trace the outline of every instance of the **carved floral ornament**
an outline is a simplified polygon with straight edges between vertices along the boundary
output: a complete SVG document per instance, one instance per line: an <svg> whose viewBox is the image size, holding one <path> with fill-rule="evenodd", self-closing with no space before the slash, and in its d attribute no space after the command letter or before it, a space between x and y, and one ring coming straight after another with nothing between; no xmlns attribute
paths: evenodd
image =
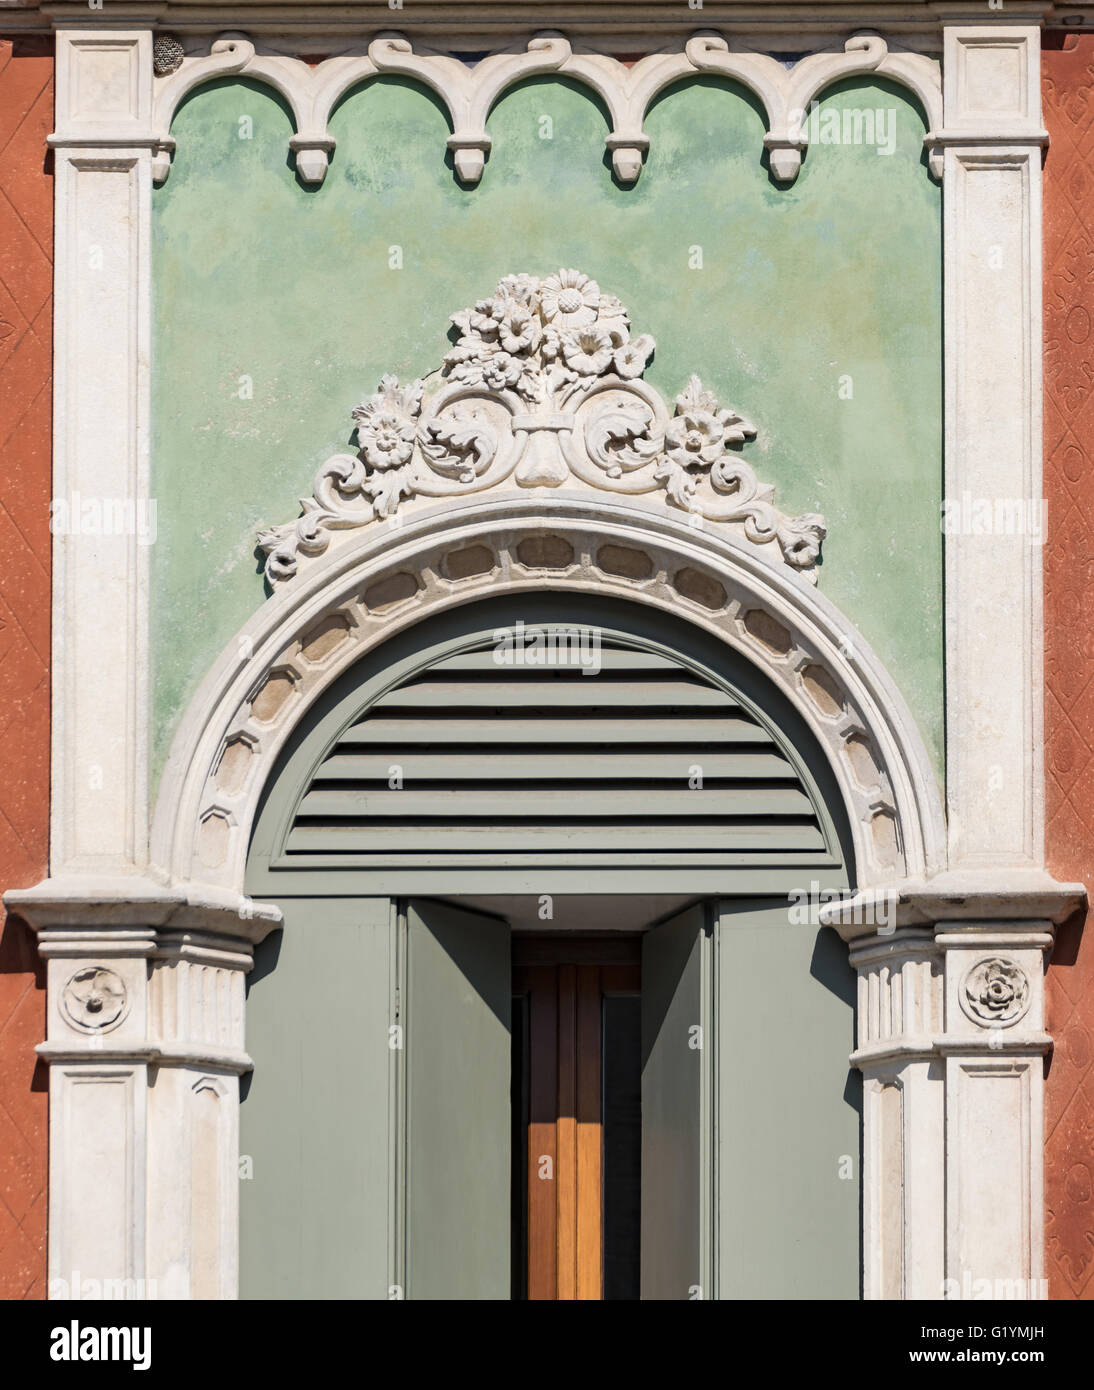
<svg viewBox="0 0 1094 1390"><path fill-rule="evenodd" d="M125 984L117 973L105 967L91 966L76 971L68 980L62 993L62 1010L68 1021L80 1029L87 1032L107 1031L116 1026L123 1020L128 1008L128 998Z"/></svg>
<svg viewBox="0 0 1094 1390"><path fill-rule="evenodd" d="M984 958L974 964L966 974L959 999L964 1013L974 1021L988 1027L1006 1027L1018 1021L1028 1009L1031 997L1029 981L1025 972L1017 962L1000 956Z"/></svg>
<svg viewBox="0 0 1094 1390"><path fill-rule="evenodd" d="M405 499L454 497L508 484L527 489L575 484L622 495L662 494L666 503L705 520L737 526L751 543L777 546L783 562L812 581L826 528L819 514L786 517L773 503L774 487L763 484L735 448L755 437L756 428L733 408L722 406L694 374L670 409L641 376L656 346L650 334L632 336L626 308L583 272L565 268L543 278L524 273L504 276L491 296L452 316L459 335L440 370L447 383L428 397L421 378L405 384L385 374L376 393L353 411L359 453L332 456L321 468L298 521L259 533L270 584L280 584L296 574L301 556L317 556L328 548L334 533L396 516Z"/></svg>

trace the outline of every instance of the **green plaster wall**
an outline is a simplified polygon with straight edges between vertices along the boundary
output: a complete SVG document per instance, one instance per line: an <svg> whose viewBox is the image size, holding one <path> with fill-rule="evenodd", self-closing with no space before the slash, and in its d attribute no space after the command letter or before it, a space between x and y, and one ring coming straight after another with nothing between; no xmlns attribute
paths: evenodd
<svg viewBox="0 0 1094 1390"><path fill-rule="evenodd" d="M324 186L312 191L297 183L287 151L291 120L278 98L250 82L228 81L195 92L174 120L178 148L170 178L154 195L153 483L159 538L152 555L154 769L157 777L182 711L212 661L265 596L254 539L257 526L292 520L319 464L350 444L350 412L388 370L410 377L434 370L446 348L447 315L489 293L500 274L577 266L629 306L635 330L653 333L658 351L645 376L671 399L692 372L760 427L748 457L788 511L821 511L829 523L820 587L859 626L900 685L940 770L942 739L941 359L940 193L922 164L923 119L896 87L851 82L826 94L825 105L896 108L897 150L887 158L866 145L815 147L791 189L774 186L760 160L764 122L753 103L730 85L700 78L662 95L646 119L652 150L636 187L615 186L603 150L606 116L583 89L552 79L530 81L502 98L489 121L495 145L479 188L462 190L443 154L447 118L429 93L386 78L352 93L331 119L338 146ZM403 270L388 269L392 245L402 247ZM840 377L851 377L852 399L840 399ZM240 117L253 122L252 139L240 139ZM239 397L244 375L253 382L253 397ZM688 268L698 246L703 268Z"/></svg>

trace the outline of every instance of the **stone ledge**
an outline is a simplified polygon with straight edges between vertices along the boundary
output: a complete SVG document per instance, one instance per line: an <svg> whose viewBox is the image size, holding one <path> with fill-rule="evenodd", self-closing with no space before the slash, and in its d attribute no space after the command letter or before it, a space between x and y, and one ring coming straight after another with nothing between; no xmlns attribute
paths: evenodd
<svg viewBox="0 0 1094 1390"><path fill-rule="evenodd" d="M983 0L956 0L943 9L933 0L810 0L705 0L702 10L691 10L684 0L531 0L516 8L507 0L417 0L394 12L384 0L312 0L311 4L300 0L112 0L105 13L92 12L98 28L145 24L180 34L211 34L243 26L251 33L341 38L399 30L429 37L439 45L455 49L502 43L551 27L601 46L627 52L711 28L762 36L773 48L800 50L803 40L844 33L859 25L934 39L946 23L1024 23L1055 27L1066 19L1094 14L1094 4L1055 5L1049 0L1008 0L1005 11L988 11ZM37 32L90 22L87 5L76 0L0 0L5 27L17 32Z"/></svg>
<svg viewBox="0 0 1094 1390"><path fill-rule="evenodd" d="M38 1056L50 1064L110 1065L141 1064L183 1067L239 1074L253 1070L253 1060L242 1050L148 1044L97 1046L89 1041L86 1045L76 1046L70 1042L40 1043L35 1050Z"/></svg>
<svg viewBox="0 0 1094 1390"><path fill-rule="evenodd" d="M997 872L951 870L927 879L868 889L844 901L826 904L819 909L818 922L835 928L846 942L876 935L886 938L885 928L922 927L967 922L971 933L978 925L996 932L1044 932L1043 923L1060 923L1086 904L1087 894L1083 883L1060 883L1043 870L1002 869ZM1041 944L1051 944L1051 935ZM884 930L878 933L879 920Z"/></svg>
<svg viewBox="0 0 1094 1390"><path fill-rule="evenodd" d="M952 1055L975 1055L1004 1066L1013 1057L1045 1055L1052 1051L1053 1040L1047 1033L1038 1032L1007 1036L1005 1044L993 1048L982 1035L963 1037L950 1035L930 1036L904 1036L898 1039L887 1039L865 1045L850 1054L849 1064L860 1069L878 1066L887 1062L896 1062L902 1066L910 1062L938 1060Z"/></svg>
<svg viewBox="0 0 1094 1390"><path fill-rule="evenodd" d="M240 894L193 882L169 888L143 876L120 875L47 879L30 888L9 890L2 898L8 910L19 914L39 932L50 932L57 943L56 929L72 929L71 945L94 932L106 932L112 936L111 953L136 954L143 940L145 953L150 954L161 944L154 939L157 931L193 930L256 944L283 921L280 909L273 904L254 902ZM101 955L103 943L96 943L94 950Z"/></svg>

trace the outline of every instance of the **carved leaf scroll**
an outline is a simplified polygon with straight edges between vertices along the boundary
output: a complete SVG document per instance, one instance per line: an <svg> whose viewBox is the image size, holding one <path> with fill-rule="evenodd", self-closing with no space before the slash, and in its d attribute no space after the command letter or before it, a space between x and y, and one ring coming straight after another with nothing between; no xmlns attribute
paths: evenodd
<svg viewBox="0 0 1094 1390"><path fill-rule="evenodd" d="M784 563L813 581L826 526L818 514L788 517L775 507L773 486L763 484L738 449L756 436L756 428L734 408L723 406L694 374L674 402L674 413L641 377L656 347L650 334L631 336L629 315L621 302L580 270L564 269L542 278L526 273L503 276L491 296L451 316L458 338L443 359L444 386L427 398L422 379L404 384L385 374L376 392L353 411L359 454L333 456L319 471L298 521L260 533L268 578L274 586L296 574L300 556L316 556L328 547L333 533L394 516L408 499L459 495L501 486L524 488L574 486L630 496L662 493L666 503L702 520L734 526L755 545L775 544Z"/></svg>

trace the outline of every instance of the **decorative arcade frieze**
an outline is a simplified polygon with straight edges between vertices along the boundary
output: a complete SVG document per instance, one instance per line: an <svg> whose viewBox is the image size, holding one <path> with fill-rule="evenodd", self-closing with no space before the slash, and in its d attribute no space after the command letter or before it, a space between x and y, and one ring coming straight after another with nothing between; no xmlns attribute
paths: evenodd
<svg viewBox="0 0 1094 1390"><path fill-rule="evenodd" d="M525 52L493 54L471 65L446 55L415 53L411 42L403 36L378 36L363 53L336 56L314 65L293 57L259 52L253 42L237 36L215 40L209 53L185 57L182 45L161 35L155 94L154 175L159 183L168 177L175 142L170 132L172 118L184 96L199 84L218 77L237 75L269 84L290 104L296 129L289 142L301 180L314 186L323 183L336 142L329 129L330 114L349 90L379 75L411 77L429 87L446 105L453 130L447 141L458 177L468 186L480 182L492 142L486 126L491 107L508 88L530 77L552 72L587 86L607 106L613 126L605 140L617 181L628 186L638 179L650 141L643 128L646 112L659 93L684 78L713 74L744 85L762 104L768 125L763 141L774 180L786 186L796 179L811 135L807 118L811 103L823 88L848 77L876 75L904 85L921 103L929 125L925 140L932 176L941 177L941 156L934 133L942 124L940 69L935 58L908 52L891 53L885 40L875 33L848 37L843 52L817 52L789 65L768 54L735 50L725 38L712 34L695 35L676 53L653 53L630 64L603 54L575 53L569 40L560 34L533 37Z"/></svg>

